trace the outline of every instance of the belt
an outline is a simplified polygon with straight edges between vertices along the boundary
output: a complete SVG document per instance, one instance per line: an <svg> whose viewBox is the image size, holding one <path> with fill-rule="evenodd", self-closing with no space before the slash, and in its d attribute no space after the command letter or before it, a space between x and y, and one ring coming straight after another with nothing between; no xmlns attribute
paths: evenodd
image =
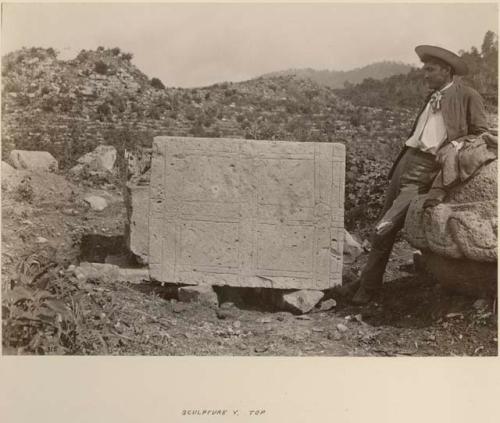
<svg viewBox="0 0 500 423"><path fill-rule="evenodd" d="M435 154L423 151L417 148L413 147L408 147L412 152L413 154L426 158L435 160Z"/></svg>

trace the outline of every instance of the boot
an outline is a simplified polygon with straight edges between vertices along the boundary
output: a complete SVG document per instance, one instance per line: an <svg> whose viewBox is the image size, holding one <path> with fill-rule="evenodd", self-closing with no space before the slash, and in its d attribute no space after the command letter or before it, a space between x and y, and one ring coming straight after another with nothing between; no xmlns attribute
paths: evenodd
<svg viewBox="0 0 500 423"><path fill-rule="evenodd" d="M361 285L360 287L352 298L351 300L353 304L358 305L365 305L371 302L375 296L377 292L377 290L371 289L367 289L365 286Z"/></svg>

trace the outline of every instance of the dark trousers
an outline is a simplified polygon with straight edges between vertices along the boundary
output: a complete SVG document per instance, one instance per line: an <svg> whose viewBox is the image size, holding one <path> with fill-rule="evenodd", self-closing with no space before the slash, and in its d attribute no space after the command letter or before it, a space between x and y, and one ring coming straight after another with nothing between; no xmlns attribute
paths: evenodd
<svg viewBox="0 0 500 423"><path fill-rule="evenodd" d="M372 247L366 264L361 273L361 284L368 290L377 289L382 283L383 277L397 234L403 227L405 218L410 202L419 194L428 192L439 169L434 155L409 147L396 166L386 192L384 209L377 225L381 222L390 222L389 229L379 235L375 230L371 238Z"/></svg>

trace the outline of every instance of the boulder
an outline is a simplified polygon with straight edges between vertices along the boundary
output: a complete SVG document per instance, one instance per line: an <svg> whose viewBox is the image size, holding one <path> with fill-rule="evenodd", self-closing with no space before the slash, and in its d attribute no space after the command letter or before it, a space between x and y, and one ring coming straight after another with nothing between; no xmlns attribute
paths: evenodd
<svg viewBox="0 0 500 423"><path fill-rule="evenodd" d="M423 251L428 250L443 256L458 259L463 258L483 262L497 262L497 160L483 167L478 174L465 183L451 190L445 201L435 207L423 210L422 206L426 198L425 194L418 197L411 203L408 211L404 228L407 240L415 247Z"/></svg>
<svg viewBox="0 0 500 423"><path fill-rule="evenodd" d="M89 195L84 198L84 201L88 203L90 205L91 209L97 211L101 211L105 209L108 205L107 201L103 198L99 196L91 195Z"/></svg>
<svg viewBox="0 0 500 423"><path fill-rule="evenodd" d="M427 195L418 196L410 205L407 215L404 229L406 239L415 247L422 251L422 264L442 285L460 292L480 294L496 289L497 269L497 159L484 166L470 179L450 190L442 203L432 208L422 209Z"/></svg>
<svg viewBox="0 0 500 423"><path fill-rule="evenodd" d="M58 168L58 162L49 152L43 151L12 150L10 154L9 159L11 165L17 170L23 169L35 171L43 171L47 172L56 171Z"/></svg>
<svg viewBox="0 0 500 423"><path fill-rule="evenodd" d="M117 156L117 152L115 147L108 145L99 145L96 149L84 155L77 160L78 164L73 167L70 171L74 174L80 174L84 168L88 169L90 172L103 173L113 172Z"/></svg>
<svg viewBox="0 0 500 423"><path fill-rule="evenodd" d="M302 314L307 313L313 309L319 302L323 297L324 293L320 291L312 290L301 290L293 292L286 294L284 294L282 298L284 307L289 310L293 312Z"/></svg>
<svg viewBox="0 0 500 423"><path fill-rule="evenodd" d="M13 167L8 163L4 161L1 162L1 167L2 179L5 177L9 177L17 174L17 172L15 168Z"/></svg>

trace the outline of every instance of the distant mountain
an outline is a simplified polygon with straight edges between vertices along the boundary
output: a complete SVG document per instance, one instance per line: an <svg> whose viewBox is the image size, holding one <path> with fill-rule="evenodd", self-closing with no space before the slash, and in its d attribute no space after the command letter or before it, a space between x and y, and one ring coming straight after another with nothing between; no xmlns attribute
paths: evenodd
<svg viewBox="0 0 500 423"><path fill-rule="evenodd" d="M352 84L356 84L361 83L364 79L369 78L380 80L394 75L405 74L409 73L414 68L410 65L398 62L388 61L383 61L347 71L323 70L317 70L309 68L301 69L292 69L265 74L263 77L280 76L295 76L302 79L309 79L319 84L333 88L343 88L346 82Z"/></svg>

